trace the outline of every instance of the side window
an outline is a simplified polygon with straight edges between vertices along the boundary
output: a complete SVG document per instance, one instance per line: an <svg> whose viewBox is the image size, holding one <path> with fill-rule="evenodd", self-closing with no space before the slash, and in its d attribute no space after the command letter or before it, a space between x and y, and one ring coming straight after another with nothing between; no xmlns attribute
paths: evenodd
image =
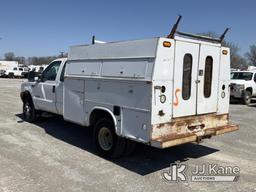
<svg viewBox="0 0 256 192"><path fill-rule="evenodd" d="M204 96L207 98L209 98L211 95L212 79L213 59L211 56L207 56L205 62L205 67L204 84Z"/></svg>
<svg viewBox="0 0 256 192"><path fill-rule="evenodd" d="M190 98L191 94L191 86L192 70L192 65L193 59L191 54L187 54L184 56L183 63L183 72L182 89L182 97L184 100L188 100Z"/></svg>
<svg viewBox="0 0 256 192"><path fill-rule="evenodd" d="M19 68L19 71L23 71L23 68Z"/></svg>
<svg viewBox="0 0 256 192"><path fill-rule="evenodd" d="M63 67L60 78L61 83L62 82L64 82L64 78L65 70L67 62L66 62Z"/></svg>
<svg viewBox="0 0 256 192"><path fill-rule="evenodd" d="M254 75L254 81L256 84L256 72Z"/></svg>
<svg viewBox="0 0 256 192"><path fill-rule="evenodd" d="M18 69L16 67L12 69L16 71Z"/></svg>
<svg viewBox="0 0 256 192"><path fill-rule="evenodd" d="M62 61L54 61L56 62L51 63L44 71L42 74L42 79L43 83L45 81L55 81L57 75L61 62Z"/></svg>

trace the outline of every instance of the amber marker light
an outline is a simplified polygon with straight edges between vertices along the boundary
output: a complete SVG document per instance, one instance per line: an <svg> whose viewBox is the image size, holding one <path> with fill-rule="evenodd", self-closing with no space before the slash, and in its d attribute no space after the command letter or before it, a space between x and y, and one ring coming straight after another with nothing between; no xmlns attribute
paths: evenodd
<svg viewBox="0 0 256 192"><path fill-rule="evenodd" d="M171 42L165 41L163 43L164 48L165 47L171 47Z"/></svg>
<svg viewBox="0 0 256 192"><path fill-rule="evenodd" d="M222 53L223 55L227 55L228 53L228 51L227 50L223 50Z"/></svg>

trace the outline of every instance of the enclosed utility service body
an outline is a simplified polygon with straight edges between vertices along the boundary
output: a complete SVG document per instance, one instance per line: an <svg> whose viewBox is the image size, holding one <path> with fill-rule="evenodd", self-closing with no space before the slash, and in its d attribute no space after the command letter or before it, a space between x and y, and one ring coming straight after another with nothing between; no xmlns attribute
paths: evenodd
<svg viewBox="0 0 256 192"><path fill-rule="evenodd" d="M115 132L118 136L145 143L160 148L164 148L190 142L198 141L205 138L237 130L238 126L229 124L229 94L230 72L230 50L226 47L222 47L220 43L211 42L176 36L174 39L166 38L158 38L90 45L74 46L70 48L68 59L65 72L63 100L63 116L65 120L87 126L94 125L103 113L107 113L113 122L115 128Z"/></svg>

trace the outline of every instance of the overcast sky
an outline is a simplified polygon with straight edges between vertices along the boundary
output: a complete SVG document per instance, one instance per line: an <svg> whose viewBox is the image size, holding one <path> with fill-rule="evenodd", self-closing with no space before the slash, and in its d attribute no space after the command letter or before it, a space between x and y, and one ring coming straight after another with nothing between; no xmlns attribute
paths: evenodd
<svg viewBox="0 0 256 192"><path fill-rule="evenodd" d="M249 45L256 44L256 0L233 1L229 0L196 0L192 1L186 0L180 0L176 1L170 0L86 0L0 0L0 41L0 58L7 52L13 52L18 56L40 56L57 55L61 51L67 51L70 45L86 44L91 42L91 37L94 33L97 39L107 41L128 40L154 37L159 36L166 36L176 19L178 14L183 14L183 19L179 27L183 31L195 33L213 31L219 34L223 32L226 27L232 28L226 39L237 44L241 49L240 53L243 54L248 50Z"/></svg>

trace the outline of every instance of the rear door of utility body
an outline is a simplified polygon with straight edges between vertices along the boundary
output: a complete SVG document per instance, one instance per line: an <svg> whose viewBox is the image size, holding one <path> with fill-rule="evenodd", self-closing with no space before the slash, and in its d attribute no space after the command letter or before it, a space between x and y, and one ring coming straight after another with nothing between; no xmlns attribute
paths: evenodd
<svg viewBox="0 0 256 192"><path fill-rule="evenodd" d="M219 68L220 60L220 47L216 45L186 42L184 41L176 40L175 56L174 67L174 92L173 99L173 117L178 117L212 113L217 111L218 81Z"/></svg>

